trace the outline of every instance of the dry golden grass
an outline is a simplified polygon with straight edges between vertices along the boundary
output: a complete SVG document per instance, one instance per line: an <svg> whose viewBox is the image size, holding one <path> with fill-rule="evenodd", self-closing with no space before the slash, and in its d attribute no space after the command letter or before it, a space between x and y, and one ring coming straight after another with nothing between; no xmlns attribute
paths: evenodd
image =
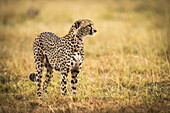
<svg viewBox="0 0 170 113"><path fill-rule="evenodd" d="M2 0L0 2L0 112L10 112L14 113L19 112L103 112L131 112L129 113L138 112L169 112L170 104L170 78L170 67L169 63L170 59L170 38L169 34L170 26L170 2L167 0L147 0L141 1L127 0L125 1L121 0L117 1L107 0L90 0L58 1L50 0L38 1L28 0L24 1ZM98 33L93 37L88 36L84 42L85 50L85 59L80 75L79 73L78 94L74 97L71 96L69 89L66 97L60 97L60 74L56 71L48 89L49 95L44 95L44 99L42 102L36 99L36 85L28 79L30 73L35 72L32 48L34 39L40 32L49 31L56 33L58 36L62 36L66 34L74 21L85 18L91 19L95 24ZM68 88L70 89L70 84L68 84Z"/></svg>

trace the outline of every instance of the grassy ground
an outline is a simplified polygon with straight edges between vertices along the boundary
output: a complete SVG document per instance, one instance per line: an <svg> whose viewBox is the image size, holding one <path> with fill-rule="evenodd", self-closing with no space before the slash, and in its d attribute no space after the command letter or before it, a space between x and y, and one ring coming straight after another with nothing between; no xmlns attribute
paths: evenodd
<svg viewBox="0 0 170 113"><path fill-rule="evenodd" d="M0 112L10 112L14 113L19 112L103 112L131 112L129 113L138 112L170 112L170 78L170 63L170 36L169 32L170 28L170 2L167 0L143 0L139 1L129 0L124 1L120 0L110 1L112 0L90 0L58 1L50 0L39 1L27 0L28 1L1 0L0 3ZM66 34L75 20L87 18L92 20L95 24L98 33L93 37L88 36L84 42L85 50L85 59L80 75L79 73L78 94L73 99L69 89L66 97L60 97L60 74L56 71L48 89L49 94L44 96L43 102L36 99L36 85L28 79L30 73L35 72L32 48L34 39L40 32L49 31L56 33L58 36L62 36ZM70 84L68 84L68 88L70 88Z"/></svg>

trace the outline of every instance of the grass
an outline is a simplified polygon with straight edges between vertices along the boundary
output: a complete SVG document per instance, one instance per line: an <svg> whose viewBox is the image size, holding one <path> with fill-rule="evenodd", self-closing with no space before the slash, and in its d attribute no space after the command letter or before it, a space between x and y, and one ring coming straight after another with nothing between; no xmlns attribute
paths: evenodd
<svg viewBox="0 0 170 113"><path fill-rule="evenodd" d="M0 3L0 112L84 112L141 112L155 112L169 112L170 104L170 92L169 88L170 84L170 67L169 63L170 59L170 38L169 34L170 24L170 2L167 0L149 0L139 1L127 0L125 1L121 0L117 1L107 0L108 1L100 0L101 1L94 0L90 1L80 0L68 1L70 0L60 1L33 1L29 0L23 1L1 0ZM95 24L98 33L93 37L88 36L84 42L85 54L85 58L82 69L79 75L78 90L77 88L78 94L73 98L69 90L66 97L60 97L60 73L56 72L48 88L48 96L44 94L44 99L41 103L36 97L36 85L29 80L29 74L35 72L32 48L34 38L40 33L44 31L50 31L55 33L59 36L62 36L66 34L75 20L87 18L92 20ZM68 89L70 88L70 84L68 84ZM70 83L70 75L68 80Z"/></svg>

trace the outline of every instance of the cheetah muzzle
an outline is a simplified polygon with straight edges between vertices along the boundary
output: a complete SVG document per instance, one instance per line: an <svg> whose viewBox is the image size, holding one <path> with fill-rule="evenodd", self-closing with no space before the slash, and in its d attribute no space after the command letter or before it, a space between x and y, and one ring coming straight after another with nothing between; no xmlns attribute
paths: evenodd
<svg viewBox="0 0 170 113"><path fill-rule="evenodd" d="M71 90L72 94L76 94L76 87L78 80L77 81L78 74L82 66L83 61L84 59L84 55L83 42L86 36L89 35L93 35L97 32L92 21L87 19L82 19L84 20L79 20L74 23L70 29L69 33L63 37L59 37L54 34L55 33L48 32L44 32L38 35L35 39L33 46L33 50L35 63L36 73L34 73L30 74L30 80L37 82L38 87L37 90L37 95L40 99L42 95L41 90L42 90L47 93L47 88L48 84L53 76L53 70L59 71L61 74L61 95L65 95L67 91L67 77L69 72L71 71ZM43 87L41 88L42 77L42 73L45 66L45 70L46 68L45 80L43 83Z"/></svg>

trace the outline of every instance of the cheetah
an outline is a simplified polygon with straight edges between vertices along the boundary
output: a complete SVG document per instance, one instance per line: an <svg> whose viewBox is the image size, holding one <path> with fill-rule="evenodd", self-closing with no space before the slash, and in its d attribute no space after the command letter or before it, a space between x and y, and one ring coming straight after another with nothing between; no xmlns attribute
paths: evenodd
<svg viewBox="0 0 170 113"><path fill-rule="evenodd" d="M53 76L53 70L58 71L61 73L61 96L62 96L66 95L67 89L67 80L68 74L71 70L71 92L72 94L76 94L76 87L78 80L77 80L79 72L82 67L82 64L84 59L84 55L83 42L86 36L89 35L95 35L97 31L94 26L94 23L90 20L86 19L82 19L75 22L70 29L70 30L66 36L60 37L56 36L54 33L48 32L43 32L38 35L35 39L33 46L33 50L35 63L36 73L31 73L29 77L31 81L37 82L38 87L37 88L37 96L38 98L42 98L42 90L47 93L47 88L48 84ZM42 75L43 69L45 66L46 70L45 79L43 83L43 87L41 89Z"/></svg>

